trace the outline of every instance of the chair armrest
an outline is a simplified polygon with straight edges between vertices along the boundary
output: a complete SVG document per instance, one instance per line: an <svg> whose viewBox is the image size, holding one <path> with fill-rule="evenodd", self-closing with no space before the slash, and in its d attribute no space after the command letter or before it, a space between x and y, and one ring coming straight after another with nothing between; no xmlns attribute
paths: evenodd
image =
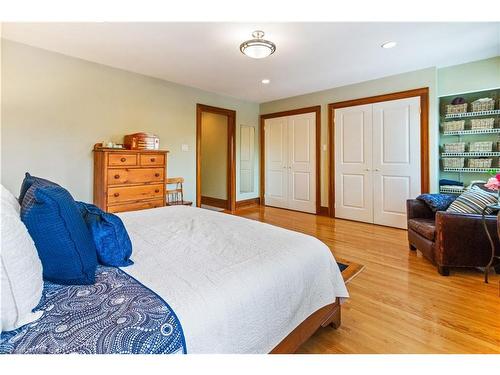
<svg viewBox="0 0 500 375"><path fill-rule="evenodd" d="M489 261L491 254L491 246L483 226L481 215L473 214L464 214L439 211L436 214L436 247L435 258L437 263L441 265L472 266L484 266ZM497 232L497 220L496 216L486 215L486 222L488 230L494 241L497 254L500 249L500 244Z"/></svg>
<svg viewBox="0 0 500 375"><path fill-rule="evenodd" d="M407 219L420 218L434 218L435 215L429 207L423 202L419 200L415 199L408 199L406 205L407 203Z"/></svg>

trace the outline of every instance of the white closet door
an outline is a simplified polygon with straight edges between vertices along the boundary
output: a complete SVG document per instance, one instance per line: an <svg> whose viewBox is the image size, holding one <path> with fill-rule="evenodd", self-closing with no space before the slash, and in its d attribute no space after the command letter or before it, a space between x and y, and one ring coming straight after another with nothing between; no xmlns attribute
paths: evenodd
<svg viewBox="0 0 500 375"><path fill-rule="evenodd" d="M373 207L372 168L372 105L359 105L335 110L335 151L335 217L373 223Z"/></svg>
<svg viewBox="0 0 500 375"><path fill-rule="evenodd" d="M265 204L271 206L286 208L288 207L288 172L287 121L287 117L282 117L265 120Z"/></svg>
<svg viewBox="0 0 500 375"><path fill-rule="evenodd" d="M373 104L373 181L374 203L374 223L384 225L402 228L406 228L406 200L415 197L420 194L421 189L420 160L420 97L411 98L384 102Z"/></svg>
<svg viewBox="0 0 500 375"><path fill-rule="evenodd" d="M316 156L315 152L316 144L316 117L315 113L307 113L288 117L288 168L289 172L288 187L288 208L295 210L312 213L316 213Z"/></svg>

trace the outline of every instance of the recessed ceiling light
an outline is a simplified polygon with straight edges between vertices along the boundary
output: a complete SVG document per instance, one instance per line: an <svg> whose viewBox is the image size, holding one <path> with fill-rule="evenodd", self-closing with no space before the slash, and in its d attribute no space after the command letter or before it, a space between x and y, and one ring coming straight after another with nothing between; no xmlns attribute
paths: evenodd
<svg viewBox="0 0 500 375"><path fill-rule="evenodd" d="M263 39L264 33L263 31L257 30L252 33L252 36L254 39L247 40L240 45L240 51L247 56L252 58L259 59L264 58L274 53L276 49L275 44L269 41Z"/></svg>
<svg viewBox="0 0 500 375"><path fill-rule="evenodd" d="M260 81L264 84L269 84L270 82L270 80L268 79L262 79L262 81Z"/></svg>
<svg viewBox="0 0 500 375"><path fill-rule="evenodd" d="M397 43L393 41L389 41L384 43L380 46L385 49L389 49L394 47L398 44Z"/></svg>

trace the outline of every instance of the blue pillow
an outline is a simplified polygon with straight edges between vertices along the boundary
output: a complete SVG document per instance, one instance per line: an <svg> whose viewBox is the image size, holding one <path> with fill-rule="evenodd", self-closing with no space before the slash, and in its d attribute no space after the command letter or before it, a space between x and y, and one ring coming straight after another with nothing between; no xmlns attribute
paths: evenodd
<svg viewBox="0 0 500 375"><path fill-rule="evenodd" d="M77 205L68 191L60 186L41 186L42 182L35 181L25 194L21 208L21 219L25 224L35 244L42 263L44 279L59 284L73 285L78 284L93 284L95 280L95 273L97 265L96 249L91 235L81 215Z"/></svg>
<svg viewBox="0 0 500 375"><path fill-rule="evenodd" d="M130 239L123 223L119 217L113 214L104 212L95 205L82 202L76 202L91 234L97 251L98 262L106 266L123 267L133 264L133 262L130 258L132 251L132 245Z"/></svg>
<svg viewBox="0 0 500 375"><path fill-rule="evenodd" d="M417 197L417 199L426 203L429 208L434 212L441 211L446 211L451 204L458 196L447 194L422 194Z"/></svg>
<svg viewBox="0 0 500 375"><path fill-rule="evenodd" d="M27 191L33 184L35 182L39 183L39 186L59 186L59 185L51 181L41 178L33 176L26 172L21 186L20 193L18 199L20 205L22 205L22 202Z"/></svg>

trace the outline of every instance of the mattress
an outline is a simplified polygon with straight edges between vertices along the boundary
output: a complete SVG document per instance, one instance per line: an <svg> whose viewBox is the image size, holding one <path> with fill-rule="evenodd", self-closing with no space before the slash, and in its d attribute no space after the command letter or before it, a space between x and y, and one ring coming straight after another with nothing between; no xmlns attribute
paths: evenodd
<svg viewBox="0 0 500 375"><path fill-rule="evenodd" d="M171 206L141 211L128 212L119 214L127 229L133 245L132 259L135 263L124 270L163 298L175 312L183 328L188 353L268 353L304 320L317 310L331 303L337 298L347 298L348 293L333 255L326 245L314 237L248 219L198 208L183 206Z"/></svg>

